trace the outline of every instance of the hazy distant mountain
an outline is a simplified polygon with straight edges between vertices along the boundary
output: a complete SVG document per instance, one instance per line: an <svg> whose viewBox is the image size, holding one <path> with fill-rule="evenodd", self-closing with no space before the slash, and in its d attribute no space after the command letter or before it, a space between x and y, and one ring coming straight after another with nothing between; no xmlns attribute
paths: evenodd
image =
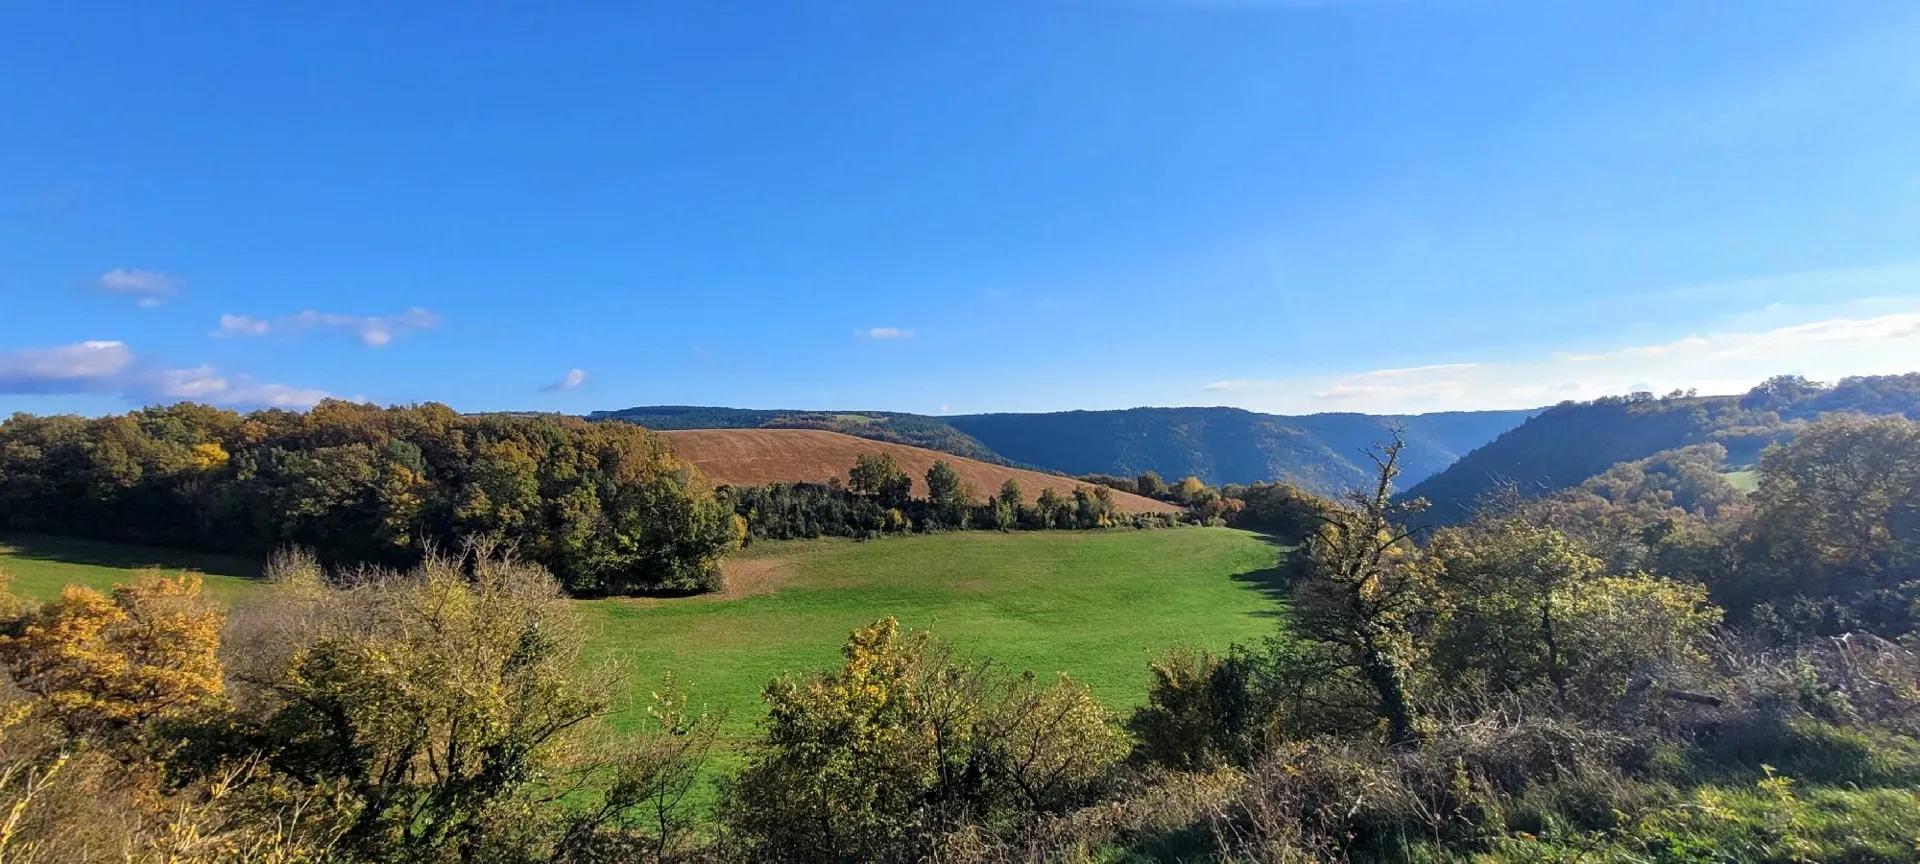
<svg viewBox="0 0 1920 864"><path fill-rule="evenodd" d="M1799 427L1825 413L1852 412L1875 415L1899 414L1920 420L1920 373L1849 378L1829 387L1787 375L1773 379L1745 394L1721 396L1615 397L1580 403L1564 403L1544 411L1465 456L1441 472L1411 487L1405 495L1426 497L1433 504L1428 516L1437 521L1456 521L1466 516L1479 500L1497 486L1511 481L1523 495L1536 496L1577 485L1619 463L1641 459L1662 451L1708 442L1724 444L1731 466L1752 463L1767 445L1790 438Z"/></svg>
<svg viewBox="0 0 1920 864"><path fill-rule="evenodd" d="M1404 482L1416 483L1526 419L1533 411L1456 412L1405 416L1326 414L1289 417L1228 408L1148 408L1032 414L989 414L940 417L873 411L800 411L671 406L645 406L591 414L589 419L619 419L657 429L812 428L921 447L1004 464L1028 465L1071 474L1103 473L1133 476L1152 469L1172 481L1191 474L1211 484L1283 479L1320 492L1340 492L1366 481L1370 468L1363 451L1401 425L1408 444Z"/></svg>
<svg viewBox="0 0 1920 864"><path fill-rule="evenodd" d="M1405 416L1352 414L1270 415L1233 408L1139 408L1113 411L1081 411L1041 414L981 414L939 418L1006 458L1076 474L1095 473L1135 475L1152 469L1171 480L1192 474L1211 484L1280 479L1320 492L1341 492L1367 481L1371 468L1364 451L1401 425L1406 442L1404 483L1414 483L1443 469L1465 454L1525 420L1533 411L1456 412Z"/></svg>
<svg viewBox="0 0 1920 864"><path fill-rule="evenodd" d="M621 420L655 430L738 429L759 428L821 429L870 439L920 447L984 461L1007 464L1007 460L993 453L990 449L936 417L892 412L862 411L812 411L686 406L642 406L610 411L599 411L588 415L587 420Z"/></svg>

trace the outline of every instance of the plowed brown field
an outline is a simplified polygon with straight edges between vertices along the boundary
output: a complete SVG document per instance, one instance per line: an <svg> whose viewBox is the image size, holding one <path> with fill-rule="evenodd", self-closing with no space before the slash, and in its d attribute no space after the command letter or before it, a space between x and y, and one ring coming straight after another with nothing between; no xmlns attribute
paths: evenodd
<svg viewBox="0 0 1920 864"><path fill-rule="evenodd" d="M1008 478L1016 479L1030 504L1043 488L1051 488L1064 497L1070 495L1077 482L1070 478L1001 466L906 445L870 440L823 430L765 429L662 431L678 455L693 464L715 482L732 485L762 485L774 481L823 483L835 476L845 483L847 471L861 454L890 454L914 479L915 495L926 495L925 474L935 461L945 459L983 498L998 491ZM1125 512L1172 512L1179 508L1156 500L1114 490L1116 504Z"/></svg>

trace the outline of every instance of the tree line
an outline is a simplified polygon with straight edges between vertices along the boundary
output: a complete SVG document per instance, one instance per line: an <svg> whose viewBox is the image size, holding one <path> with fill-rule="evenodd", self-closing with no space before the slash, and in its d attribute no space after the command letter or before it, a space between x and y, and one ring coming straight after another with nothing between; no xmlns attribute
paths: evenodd
<svg viewBox="0 0 1920 864"><path fill-rule="evenodd" d="M492 536L553 573L569 591L582 594L707 591L719 586L721 555L740 544L744 530L696 469L673 456L662 438L638 427L555 416L461 415L438 404L387 408L329 400L304 413L272 410L244 414L187 403L95 419L17 414L0 425L0 528L262 556L289 543L310 549L330 563L404 567L435 547L450 548L468 536Z"/></svg>
<svg viewBox="0 0 1920 864"><path fill-rule="evenodd" d="M927 497L913 497L913 477L889 454L860 454L843 484L837 477L826 483L776 483L753 487L721 487L719 494L742 520L751 539L806 539L829 536L865 539L890 534L963 530L1080 530L1121 527L1144 528L1172 526L1180 521L1176 515L1163 513L1128 514L1119 508L1109 487L1096 483L1077 484L1067 496L1045 487L1030 501L1018 480L1010 478L985 498L945 460L937 460L925 474Z"/></svg>
<svg viewBox="0 0 1920 864"><path fill-rule="evenodd" d="M1098 474L1080 475L1080 480L1121 491L1141 495L1185 508L1185 520L1198 524L1240 527L1283 537L1302 537L1309 533L1326 506L1325 499L1291 483L1276 481L1258 481L1248 484L1230 483L1214 488L1192 474L1170 484L1156 471L1146 471L1135 477Z"/></svg>

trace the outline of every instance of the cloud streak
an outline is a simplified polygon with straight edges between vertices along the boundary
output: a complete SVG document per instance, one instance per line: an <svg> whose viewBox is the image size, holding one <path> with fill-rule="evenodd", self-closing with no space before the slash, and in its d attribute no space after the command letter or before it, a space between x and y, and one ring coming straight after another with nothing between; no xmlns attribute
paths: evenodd
<svg viewBox="0 0 1920 864"><path fill-rule="evenodd" d="M912 329L896 327L874 327L855 330L855 336L874 340L887 341L912 339L916 333Z"/></svg>
<svg viewBox="0 0 1920 864"><path fill-rule="evenodd" d="M414 307L401 314L385 316L356 316L307 310L296 314L267 319L246 315L224 314L220 316L219 325L210 335L223 338L254 337L314 330L328 330L349 334L368 347L381 348L407 335L438 326L442 319L426 308Z"/></svg>
<svg viewBox="0 0 1920 864"><path fill-rule="evenodd" d="M183 280L161 272L123 268L115 268L99 277L94 283L95 289L108 293L131 297L144 309L160 306L184 284Z"/></svg>
<svg viewBox="0 0 1920 864"><path fill-rule="evenodd" d="M309 408L328 396L326 391L258 381L246 375L221 373L212 367L170 368L142 361L126 343L117 341L89 341L67 345L0 352L0 393L14 395L53 395L76 394L117 395L138 404L190 401L235 408Z"/></svg>
<svg viewBox="0 0 1920 864"><path fill-rule="evenodd" d="M1688 388L1707 393L1740 393L1773 374L1794 373L1822 381L1854 375L1920 372L1920 312L1867 317L1841 317L1763 330L1698 334L1668 342L1586 353L1561 353L1530 361L1450 364L1376 370L1344 375L1214 381L1201 386L1202 392L1235 394L1235 404L1280 413L1352 412L1391 413L1523 408L1643 391L1659 393Z"/></svg>
<svg viewBox="0 0 1920 864"><path fill-rule="evenodd" d="M568 371L562 379L539 388L540 393L552 393L577 389L584 384L588 377L588 373L581 369L575 368Z"/></svg>

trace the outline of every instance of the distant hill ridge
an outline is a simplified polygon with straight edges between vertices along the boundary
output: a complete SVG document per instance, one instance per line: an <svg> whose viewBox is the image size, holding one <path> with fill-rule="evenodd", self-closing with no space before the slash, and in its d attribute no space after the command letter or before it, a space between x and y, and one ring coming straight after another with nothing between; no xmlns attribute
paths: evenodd
<svg viewBox="0 0 1920 864"><path fill-rule="evenodd" d="M1236 408L1140 408L1111 411L1078 411L1044 414L984 414L942 418L1007 458L1077 474L1094 473L1133 475L1152 470L1171 480L1192 474L1213 485L1279 479L1324 494L1342 493L1366 482L1372 468L1364 452L1399 428L1408 446L1402 458L1407 477L1416 480L1431 475L1530 416L1531 411L1454 412L1420 415L1375 415L1340 413L1293 416L1264 414Z"/></svg>
<svg viewBox="0 0 1920 864"><path fill-rule="evenodd" d="M988 462L1003 464L1009 463L985 445L935 417L903 413L872 411L813 411L770 409L747 409L703 406L643 406L610 411L592 412L587 420L620 420L658 431L718 429L819 429L875 440L909 445Z"/></svg>
<svg viewBox="0 0 1920 864"><path fill-rule="evenodd" d="M1063 497L1070 497L1075 486L1083 485L1072 478L994 464L903 444L865 439L819 429L723 429L663 431L676 453L717 483L741 486L759 486L774 482L801 482L824 483L833 478L845 482L848 470L862 454L889 454L913 478L915 495L926 496L925 474L935 461L946 460L979 497L996 494L1009 478L1019 483L1026 501L1032 502L1047 487ZM1177 506L1117 490L1112 493L1116 503L1124 513L1179 512Z"/></svg>
<svg viewBox="0 0 1920 864"><path fill-rule="evenodd" d="M1619 463L1643 459L1664 451L1713 441L1726 447L1728 465L1750 465L1767 445L1787 440L1800 428L1823 414L1847 412L1920 418L1920 372L1901 375L1852 377L1828 386L1796 376L1778 376L1741 395L1701 396L1677 393L1660 399L1648 394L1563 403L1546 410L1469 453L1448 468L1411 486L1405 497L1426 497L1432 505L1427 517L1442 523L1462 520L1487 493L1510 481L1523 495L1536 496L1575 486Z"/></svg>
<svg viewBox="0 0 1920 864"><path fill-rule="evenodd" d="M1399 426L1409 447L1403 457L1408 483L1424 479L1526 419L1533 411L1452 412L1420 415L1325 414L1297 416L1263 414L1236 408L1140 408L1120 410L934 416L872 411L809 411L678 406L644 406L590 414L589 420L619 419L657 430L782 428L823 430L930 449L1000 465L1029 466L1076 475L1100 473L1131 476L1152 470L1171 480L1193 474L1212 485L1282 479L1320 493L1338 493L1365 482L1370 470L1363 452Z"/></svg>

